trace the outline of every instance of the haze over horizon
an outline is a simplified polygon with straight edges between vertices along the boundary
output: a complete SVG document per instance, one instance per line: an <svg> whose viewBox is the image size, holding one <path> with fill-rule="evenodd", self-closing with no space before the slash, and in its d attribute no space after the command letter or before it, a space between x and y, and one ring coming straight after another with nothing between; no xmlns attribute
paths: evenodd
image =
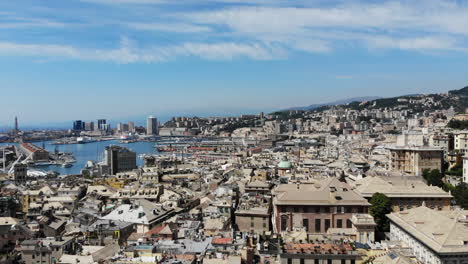
<svg viewBox="0 0 468 264"><path fill-rule="evenodd" d="M0 2L0 81L3 113L0 117L0 126L11 126L14 116L18 116L22 124L35 124L70 121L75 119L94 120L98 118L123 119L148 115L167 116L180 114L205 115L252 113L302 106L362 96L390 97L407 94L444 92L465 87L468 83L468 4L462 1L431 0L427 1L313 1L257 0L248 2L237 0L187 0L183 1L151 0L20 0Z"/></svg>

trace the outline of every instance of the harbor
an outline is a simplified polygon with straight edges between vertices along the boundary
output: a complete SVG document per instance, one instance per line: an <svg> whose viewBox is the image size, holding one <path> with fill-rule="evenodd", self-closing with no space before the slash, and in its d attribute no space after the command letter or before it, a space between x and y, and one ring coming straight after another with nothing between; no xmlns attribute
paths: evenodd
<svg viewBox="0 0 468 264"><path fill-rule="evenodd" d="M85 167L87 161L101 161L103 158L103 152L106 146L113 145L120 145L131 149L139 155L142 154L157 154L158 152L154 147L154 142L149 142L143 141L127 143L122 143L117 138L112 140L103 140L91 142L84 144L60 144L62 145L53 144L55 141L49 141L35 142L35 144L42 147L53 156L56 152L61 153L61 157L66 158L66 162L58 162L52 159L46 162L40 162L28 163L28 166L34 171L47 173L48 172L54 172L63 175L71 175L80 174L81 170ZM19 144L17 143L1 143L0 147L12 145L18 148ZM143 166L143 160L139 158L137 161L138 166ZM71 158L73 155L73 161Z"/></svg>

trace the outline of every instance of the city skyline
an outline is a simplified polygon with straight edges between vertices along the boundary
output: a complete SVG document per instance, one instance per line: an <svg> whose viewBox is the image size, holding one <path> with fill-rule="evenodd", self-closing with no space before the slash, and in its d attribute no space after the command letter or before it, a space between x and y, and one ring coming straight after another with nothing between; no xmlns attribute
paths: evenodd
<svg viewBox="0 0 468 264"><path fill-rule="evenodd" d="M464 87L468 82L466 66L467 51L468 6L460 1L301 1L259 0L248 3L234 0L212 0L171 2L162 0L117 0L32 1L22 0L20 6L17 1L0 3L2 17L0 21L0 70L2 97L8 98L3 104L4 112L0 119L0 126L10 126L12 117L19 116L23 122L38 124L39 120L58 122L102 118L123 120L153 114L157 116L190 115L232 115L282 109L367 95L386 97L406 94L443 92Z"/></svg>

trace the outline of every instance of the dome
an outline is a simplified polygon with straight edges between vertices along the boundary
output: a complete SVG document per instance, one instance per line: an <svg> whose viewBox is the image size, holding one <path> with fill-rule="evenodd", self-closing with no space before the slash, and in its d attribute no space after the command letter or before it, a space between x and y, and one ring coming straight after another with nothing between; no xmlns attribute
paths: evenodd
<svg viewBox="0 0 468 264"><path fill-rule="evenodd" d="M278 168L281 169L288 169L292 168L292 165L290 161L286 160L283 160L278 163Z"/></svg>

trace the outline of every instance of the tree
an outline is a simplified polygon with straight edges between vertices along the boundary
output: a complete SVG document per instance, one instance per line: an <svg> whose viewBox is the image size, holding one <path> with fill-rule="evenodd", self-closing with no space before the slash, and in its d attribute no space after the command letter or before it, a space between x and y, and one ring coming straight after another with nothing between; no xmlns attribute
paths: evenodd
<svg viewBox="0 0 468 264"><path fill-rule="evenodd" d="M385 195L381 193L375 193L370 200L371 206L369 210L370 215L372 215L377 225L377 232L388 232L390 227L388 217L387 219L386 215L392 212L391 202L389 198Z"/></svg>
<svg viewBox="0 0 468 264"><path fill-rule="evenodd" d="M439 170L435 169L431 170L427 169L423 171L423 177L426 181L428 185L429 184L435 186L442 187L444 184L442 180L443 176L440 172Z"/></svg>
<svg viewBox="0 0 468 264"><path fill-rule="evenodd" d="M466 183L461 183L455 187L452 192L452 194L456 203L456 204L465 209L468 209L468 184Z"/></svg>
<svg viewBox="0 0 468 264"><path fill-rule="evenodd" d="M467 129L468 127L468 121L466 120L462 120L452 119L448 122L447 126L453 129Z"/></svg>

